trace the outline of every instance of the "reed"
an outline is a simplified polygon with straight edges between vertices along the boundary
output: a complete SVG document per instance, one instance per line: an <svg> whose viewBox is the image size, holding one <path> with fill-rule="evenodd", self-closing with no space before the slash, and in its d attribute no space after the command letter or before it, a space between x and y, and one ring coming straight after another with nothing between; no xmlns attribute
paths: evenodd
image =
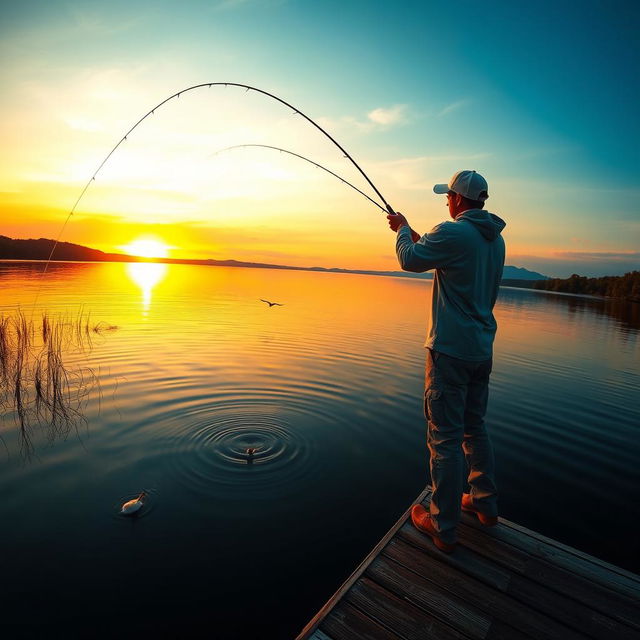
<svg viewBox="0 0 640 640"><path fill-rule="evenodd" d="M10 348L10 338L9 334L10 330L9 322L9 318L0 315L0 381L2 384L2 388L5 388L8 383L9 372L8 363Z"/></svg>
<svg viewBox="0 0 640 640"><path fill-rule="evenodd" d="M83 411L90 398L95 394L101 399L99 380L91 367L81 364L81 357L92 350L94 336L118 329L115 325L92 322L90 315L81 309L76 315L64 314L55 316L45 313L38 320L28 319L22 311L0 316L0 411L3 417L12 417L19 429L21 454L27 459L34 454L33 437L37 429L43 429L48 440L65 439L71 431L86 423Z"/></svg>

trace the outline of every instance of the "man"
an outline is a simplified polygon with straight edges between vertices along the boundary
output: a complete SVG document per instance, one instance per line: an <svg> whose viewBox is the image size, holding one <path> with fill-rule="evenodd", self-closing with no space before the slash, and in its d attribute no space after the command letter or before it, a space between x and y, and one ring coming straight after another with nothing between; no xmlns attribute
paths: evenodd
<svg viewBox="0 0 640 640"><path fill-rule="evenodd" d="M429 513L420 504L412 507L412 521L419 530L431 536L437 547L448 554L454 550L461 508L475 513L483 525L497 525L497 492L495 483L493 450L484 422L496 324L493 312L504 265L505 245L501 234L506 222L482 209L489 195L487 181L475 171L459 171L445 184L434 185L434 193L446 195L452 221L442 222L422 237L412 230L403 214L388 215L389 225L397 234L396 251L402 270L419 272L435 269L432 297L431 324L426 343L428 351L426 367L425 414L428 424L427 442L430 453L432 496ZM468 467L469 494L463 494L464 457Z"/></svg>

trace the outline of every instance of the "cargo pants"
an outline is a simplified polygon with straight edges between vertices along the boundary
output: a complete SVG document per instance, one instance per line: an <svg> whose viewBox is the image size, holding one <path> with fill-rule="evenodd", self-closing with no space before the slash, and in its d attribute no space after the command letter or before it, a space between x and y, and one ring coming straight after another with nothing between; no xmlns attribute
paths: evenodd
<svg viewBox="0 0 640 640"><path fill-rule="evenodd" d="M494 475L494 457L492 445L484 423L488 397L488 386L492 365L491 359L480 362L461 360L436 351L427 350L424 408L427 421L427 442L430 454L430 467L432 487L432 496L430 510L432 520L442 540L448 543L456 542L456 527L460 519L464 475L466 475L474 507L486 515L497 516L497 492Z"/></svg>

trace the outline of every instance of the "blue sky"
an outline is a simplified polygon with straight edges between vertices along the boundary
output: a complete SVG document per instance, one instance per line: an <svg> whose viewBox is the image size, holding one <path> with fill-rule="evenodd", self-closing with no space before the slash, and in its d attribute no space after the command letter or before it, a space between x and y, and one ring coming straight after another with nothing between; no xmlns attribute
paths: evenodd
<svg viewBox="0 0 640 640"><path fill-rule="evenodd" d="M442 203L429 189L461 168L476 168L488 178L491 196L486 207L507 219L508 262L553 275L621 273L640 266L640 190L638 44L640 9L632 2L457 2L320 2L261 0L229 0L225 2L26 2L3 5L2 37L3 85L11 90L0 108L6 140L0 161L5 211L25 211L38 194L48 193L52 225L110 145L146 110L173 92L194 83L225 80L252 84L282 96L319 121L353 154L392 205L405 212L414 227L423 233L447 215ZM253 175L250 161L235 160L238 171L269 195L259 222L265 229L260 258L272 253L281 262L351 267L392 267L393 253L383 218L336 182L314 186L287 163L284 191ZM193 98L192 139L200 129L213 137L250 121L255 127L232 142L283 143L357 180L357 176L311 133L281 120L274 107L237 95L238 112L219 113L207 97ZM248 257L256 255L229 240L242 226L246 202L257 195L238 191L224 200L225 215L202 212L196 224L195 185L182 188L183 200L192 204L183 242L201 255L207 254L207 237L219 240L211 257ZM91 244L90 224L75 223L67 239ZM299 224L300 240L284 248L277 238ZM312 251L305 251L305 231L323 239ZM349 232L363 244L360 254L347 244ZM25 236L24 229L8 223L5 235ZM165 127L179 127L180 113L175 109ZM46 214L32 220L48 231ZM218 132L212 131L208 118L217 119ZM235 227L227 220L236 210ZM213 194L206 211L215 209Z"/></svg>

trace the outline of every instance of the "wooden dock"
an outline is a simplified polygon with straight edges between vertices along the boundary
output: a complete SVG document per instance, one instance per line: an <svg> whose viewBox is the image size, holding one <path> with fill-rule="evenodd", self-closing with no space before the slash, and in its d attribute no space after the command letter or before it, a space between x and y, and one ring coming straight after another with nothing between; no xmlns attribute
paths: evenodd
<svg viewBox="0 0 640 640"><path fill-rule="evenodd" d="M640 576L631 573L503 519L493 528L482 527L475 516L464 512L458 532L458 548L451 556L440 552L430 538L413 528L408 510L300 634L296 640L455 640L472 639L517 640L526 638L568 640L591 638L606 640L640 640ZM431 490L426 490L416 499L428 508Z"/></svg>

